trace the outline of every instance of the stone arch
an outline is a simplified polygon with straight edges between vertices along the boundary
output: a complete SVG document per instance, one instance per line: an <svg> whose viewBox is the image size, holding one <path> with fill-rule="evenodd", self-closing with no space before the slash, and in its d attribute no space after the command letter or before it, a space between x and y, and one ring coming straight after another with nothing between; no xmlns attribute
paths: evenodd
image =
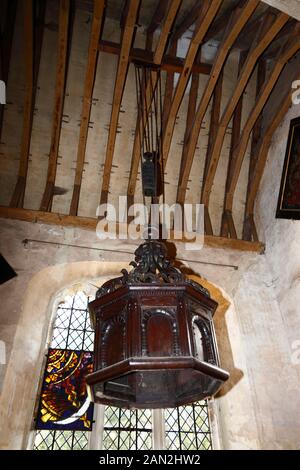
<svg viewBox="0 0 300 470"><path fill-rule="evenodd" d="M0 415L7 426L0 431L0 449L25 449L28 444L41 372L49 331L57 305L62 298L62 292L73 291L90 282L91 286L99 286L111 278L118 277L122 268L130 268L123 262L84 261L50 266L40 271L32 277L27 286L22 306L22 314L15 335L13 346L4 381L0 404ZM211 295L219 304L215 317L215 321L222 367L228 370L231 374L237 370L232 359L231 348L229 339L234 332L226 333L225 316L231 311L231 316L236 314L233 304L221 288L193 273L190 277L199 282L210 291ZM227 411L231 401L236 399L234 395L228 398L228 392L236 384L237 375L221 397L219 409L224 408L223 418L227 420L226 427L231 426L230 419L232 418ZM250 401L248 397L249 393L244 386L245 395L242 401L247 405ZM238 378L242 377L242 373Z"/></svg>
<svg viewBox="0 0 300 470"><path fill-rule="evenodd" d="M124 266L124 262L83 261L52 266L45 268L34 275L29 282L25 291L21 317L16 332L11 353L4 380L0 403L0 413L2 421L6 423L5 428L0 429L0 449L26 449L31 426L40 377L40 373L43 362L49 329L53 316L54 308L57 304L63 290L77 284L90 281L97 285L101 284L112 277L117 277Z"/></svg>

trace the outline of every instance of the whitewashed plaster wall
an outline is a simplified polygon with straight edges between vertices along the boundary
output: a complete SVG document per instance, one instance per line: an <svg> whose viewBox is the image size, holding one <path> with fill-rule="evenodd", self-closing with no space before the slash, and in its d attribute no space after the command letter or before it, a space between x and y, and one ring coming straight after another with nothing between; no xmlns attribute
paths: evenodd
<svg viewBox="0 0 300 470"><path fill-rule="evenodd" d="M274 297L279 305L282 322L282 330L279 338L286 338L289 356L293 354L296 362L293 367L293 373L300 379L300 368L299 353L297 353L297 346L299 352L300 328L300 220L294 220L276 219L275 216L288 135L290 120L300 116L300 105L292 105L288 113L274 135L269 152L265 170L260 187L255 209L255 216L260 238L267 241L266 248L266 261L272 274L270 280L274 293ZM279 379L284 383L287 391L293 397L288 407L295 409L295 416L293 420L297 422L297 436L300 443L300 416L296 409L296 404L299 393L299 388L289 381L286 369L283 369Z"/></svg>
<svg viewBox="0 0 300 470"><path fill-rule="evenodd" d="M299 448L299 420L297 411L300 405L299 394L295 393L300 384L297 369L291 362L290 352L290 342L272 283L272 278L265 255L204 247L201 251L187 251L178 243L177 256L191 261L184 263L198 274L218 288L229 301L230 307L227 311L216 315L215 322L222 364L232 375L216 400L220 430L221 447L228 449ZM0 448L25 448L30 427L43 351L45 346L46 328L50 321L53 298L63 288L78 282L89 282L98 285L107 277L115 277L123 266L127 267L136 245L125 241L100 241L93 232L80 229L51 226L1 219L0 251L17 272L17 277L0 286L0 339L6 343L7 355L7 367L0 365L1 394L0 405ZM24 246L22 242L25 238L52 242L47 244L31 241ZM76 244L85 247L76 249Z"/></svg>

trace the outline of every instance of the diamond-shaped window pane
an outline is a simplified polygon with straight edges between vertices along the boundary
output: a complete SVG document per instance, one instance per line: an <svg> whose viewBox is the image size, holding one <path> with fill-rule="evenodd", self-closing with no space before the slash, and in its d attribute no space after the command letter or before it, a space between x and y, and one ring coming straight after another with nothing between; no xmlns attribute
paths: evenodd
<svg viewBox="0 0 300 470"><path fill-rule="evenodd" d="M68 330L59 328L55 328L53 331L53 335L50 347L52 348L65 349L66 349L67 345Z"/></svg>
<svg viewBox="0 0 300 470"><path fill-rule="evenodd" d="M86 351L93 351L94 349L94 332L90 332L86 331L84 337L84 342L83 349Z"/></svg>
<svg viewBox="0 0 300 470"><path fill-rule="evenodd" d="M73 330L69 330L69 334L67 344L67 349L76 350L82 350L83 348L83 343L84 333L83 331Z"/></svg>
<svg viewBox="0 0 300 470"><path fill-rule="evenodd" d="M56 317L55 322L55 327L56 327L67 329L69 327L71 315L71 311L70 309L66 309L58 308Z"/></svg>
<svg viewBox="0 0 300 470"><path fill-rule="evenodd" d="M88 437L87 432L80 431L76 431L75 430L74 435L72 450L86 450L88 446Z"/></svg>
<svg viewBox="0 0 300 470"><path fill-rule="evenodd" d="M76 309L87 310L88 306L88 299L86 295L82 292L80 291L76 293L76 294L74 297L73 309Z"/></svg>
<svg viewBox="0 0 300 470"><path fill-rule="evenodd" d="M40 430L36 432L33 449L36 450L51 450L54 441L54 437L55 431L47 430Z"/></svg>
<svg viewBox="0 0 300 470"><path fill-rule="evenodd" d="M85 311L73 311L71 321L70 328L74 329L83 330L85 329L86 321L86 316L87 316Z"/></svg>
<svg viewBox="0 0 300 470"><path fill-rule="evenodd" d="M166 447L169 450L210 450L212 447L209 423L208 408L206 400L197 403L172 409L165 410Z"/></svg>
<svg viewBox="0 0 300 470"><path fill-rule="evenodd" d="M72 450L73 432L71 431L56 431L55 440L53 450Z"/></svg>

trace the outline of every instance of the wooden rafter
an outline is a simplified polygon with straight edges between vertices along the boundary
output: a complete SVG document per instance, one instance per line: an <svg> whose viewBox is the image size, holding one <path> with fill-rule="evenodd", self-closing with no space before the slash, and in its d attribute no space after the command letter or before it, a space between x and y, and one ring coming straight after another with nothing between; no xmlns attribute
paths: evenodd
<svg viewBox="0 0 300 470"><path fill-rule="evenodd" d="M225 194L230 182L233 164L233 160L234 150L237 144L240 137L241 125L243 102L243 94L240 98L236 108L234 112L232 123L232 131L228 164L227 175L225 187ZM223 210L221 225L221 236L226 236L230 235L230 238L237 238L237 235L233 219L231 213L225 210ZM239 64L239 68L238 73L240 73L244 64L247 55L247 51L243 51L240 53ZM224 198L224 205L225 203L225 196Z"/></svg>
<svg viewBox="0 0 300 470"><path fill-rule="evenodd" d="M210 40L215 38L226 29L230 17L234 9L239 6L240 0L236 0L215 20L207 32L206 36L205 34L204 42L210 41Z"/></svg>
<svg viewBox="0 0 300 470"><path fill-rule="evenodd" d="M30 210L19 208L13 208L0 206L0 218L5 218L36 223L40 222L45 224L54 225L74 227L95 231L98 223L96 218L65 215L49 212ZM233 240L225 238L212 236L204 236L204 244L214 248L229 249L261 253L264 249L264 245L261 243L257 243L240 240ZM176 233L170 230L170 239L176 240ZM187 243L194 243L188 239L184 239L183 241ZM122 229L124 234L124 223ZM120 224L117 224L117 230Z"/></svg>
<svg viewBox="0 0 300 470"><path fill-rule="evenodd" d="M218 130L214 144L211 150L211 156L206 178L203 185L202 190L201 202L208 207L210 194L214 178L217 168L221 152L226 130L241 96L246 88L249 79L259 58L269 45L287 21L289 17L285 14L281 13L275 16L275 21L273 14L268 14L264 21L262 21L256 37L252 44L243 68L238 78L238 82L233 94L228 103L224 111L220 121Z"/></svg>
<svg viewBox="0 0 300 470"><path fill-rule="evenodd" d="M212 105L211 112L209 132L208 145L205 160L203 175L202 181L205 181L207 170L209 166L210 150L214 142L217 131L220 118L221 106L222 93L223 79L223 70L219 76L214 92ZM204 209L204 230L207 235L213 235L213 230L209 212L207 206Z"/></svg>
<svg viewBox="0 0 300 470"><path fill-rule="evenodd" d="M191 72L192 66L196 57L199 47L204 38L220 7L222 2L221 0L203 0L199 14L197 19L194 33L190 43L188 51L184 62L184 66L176 87L174 94L168 119L165 127L163 131L162 151L164 166L166 164L170 147L177 115Z"/></svg>
<svg viewBox="0 0 300 470"><path fill-rule="evenodd" d="M250 159L249 163L248 180L246 196L246 200L247 202L249 191L250 191L251 183L256 165L257 159L257 152L256 152L259 141L261 137L262 127L262 122L263 114L262 112L255 124L253 129L251 145ZM257 69L256 99L257 99L266 79L266 61L261 59L258 64ZM243 239L250 239L253 232L252 228L254 223L249 224L244 223L243 232ZM248 226L249 230L246 230Z"/></svg>
<svg viewBox="0 0 300 470"><path fill-rule="evenodd" d="M102 187L101 192L100 203L106 203L108 196L110 177L116 140L118 121L122 98L126 80L129 60L129 57L135 30L140 2L140 0L130 0L125 25L122 36L122 41L120 54L118 64L114 91L112 108L109 131L104 166Z"/></svg>
<svg viewBox="0 0 300 470"><path fill-rule="evenodd" d="M224 36L219 48L212 70L204 92L196 112L193 125L187 139L184 149L186 149L185 162L182 172L180 176L177 202L182 204L184 201L188 180L202 123L217 82L230 50L233 44L243 28L255 10L259 3L257 0L248 0L245 4L239 5L232 13L227 25Z"/></svg>
<svg viewBox="0 0 300 470"><path fill-rule="evenodd" d="M269 149L272 138L276 130L292 104L292 91L291 86L274 111L273 117L265 131L256 149L257 155L257 159L250 186L246 203L246 207L245 224L249 223L249 220L253 217L254 205L256 197L267 159ZM250 235L248 239L252 239Z"/></svg>
<svg viewBox="0 0 300 470"><path fill-rule="evenodd" d="M194 119L196 111L196 106L198 94L199 83L200 79L199 74L192 74L189 94L188 109L187 107L186 122L185 131L183 144L183 148L181 161L179 174L179 178L183 171L184 171L186 155L185 149L186 149L185 143L194 123ZM200 48L198 55L201 56L201 50Z"/></svg>
<svg viewBox="0 0 300 470"><path fill-rule="evenodd" d="M182 73L184 65L184 59L175 56L171 54L172 45L171 44L169 53L164 55L163 59L160 66L161 70L172 73ZM153 56L153 52L144 49L136 48L132 48L130 52L129 59L130 62L141 62L150 65L154 64ZM120 44L109 41L101 40L99 46L100 51L120 56L121 45ZM200 73L205 75L209 75L211 71L211 65L207 63L194 63L192 67L192 73Z"/></svg>
<svg viewBox="0 0 300 470"><path fill-rule="evenodd" d="M41 54L46 6L46 2L39 2L38 7L37 16L35 19L34 4L33 0L23 0L22 4L23 8L24 34L24 43L25 51L24 55L25 63L25 93L23 117L23 124L21 146L19 168L17 182L10 203L10 207L23 207L29 160L31 135L36 94L40 60Z"/></svg>
<svg viewBox="0 0 300 470"><path fill-rule="evenodd" d="M33 115L34 79L34 28L33 24L34 20L34 15L33 0L23 0L22 6L24 29L24 43L25 49L24 53L25 61L25 95L23 117L23 125L20 157L18 179L10 204L13 208L23 204L28 165L31 132Z"/></svg>
<svg viewBox="0 0 300 470"><path fill-rule="evenodd" d="M176 0L171 2L165 18L160 36L153 57L153 62L157 65L161 63L169 36L169 34L176 16L182 0ZM142 116L138 113L137 119L135 135L133 147L130 172L128 186L128 201L131 205L135 189L140 157L140 133ZM151 91L156 88L157 78L155 72L152 76L152 83L148 82L145 87L145 99L149 109L151 105Z"/></svg>
<svg viewBox="0 0 300 470"><path fill-rule="evenodd" d="M9 70L14 29L16 13L17 9L17 0L7 0L6 5L6 12L4 26L3 31L0 35L1 42L0 43L0 79L4 81L5 85L8 82ZM1 135L2 127L4 110L4 106L0 104L0 137Z"/></svg>
<svg viewBox="0 0 300 470"><path fill-rule="evenodd" d="M253 109L250 114L245 125L237 147L235 151L234 162L234 166L228 190L226 194L225 206L227 210L232 210L233 198L240 171L252 130L274 87L282 71L286 64L300 49L300 26L298 23L295 28L295 36L291 38L284 44L275 61L275 64L269 77L261 91Z"/></svg>
<svg viewBox="0 0 300 470"><path fill-rule="evenodd" d="M163 106L163 110L162 123L163 127L165 126L170 110L174 88L174 77L175 73L172 71L168 71L167 73L165 85L164 99ZM173 42L170 48L170 53L174 55L176 55L177 47L177 41Z"/></svg>
<svg viewBox="0 0 300 470"><path fill-rule="evenodd" d="M77 215L80 195L81 185L84 167L86 147L91 109L93 92L97 65L98 53L98 45L103 22L105 4L105 0L95 0L94 5L93 17L90 38L86 72L83 95L83 102L80 127L79 140L77 152L77 158L74 183L72 198L70 208L70 215Z"/></svg>
<svg viewBox="0 0 300 470"><path fill-rule="evenodd" d="M152 47L153 35L156 30L160 24L161 24L166 12L168 6L168 2L166 1L163 2L159 0L157 4L156 8L150 23L147 29L146 38L146 49L151 51Z"/></svg>
<svg viewBox="0 0 300 470"><path fill-rule="evenodd" d="M59 21L58 46L58 55L56 73L56 78L54 104L50 150L47 175L47 180L40 208L43 211L50 211L54 192L55 179L56 175L58 155L63 109L66 79L68 41L70 8L70 0L60 0Z"/></svg>

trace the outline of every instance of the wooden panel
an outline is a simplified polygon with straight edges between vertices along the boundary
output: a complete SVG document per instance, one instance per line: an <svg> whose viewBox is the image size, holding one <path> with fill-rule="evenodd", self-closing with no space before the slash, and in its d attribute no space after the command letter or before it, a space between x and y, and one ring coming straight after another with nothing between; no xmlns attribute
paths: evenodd
<svg viewBox="0 0 300 470"><path fill-rule="evenodd" d="M52 124L52 129L50 150L48 166L46 186L40 208L43 211L47 211L51 210L56 173L61 127L65 89L66 80L67 58L69 25L70 5L70 0L60 0L59 22L58 53L56 73L56 78L54 104L54 108Z"/></svg>
<svg viewBox="0 0 300 470"><path fill-rule="evenodd" d="M285 65L296 53L300 48L300 24L295 29L295 37L290 38L283 46L275 61L275 65L258 98L255 105L250 114L245 125L237 148L236 149L234 159L234 166L229 188L226 197L225 205L227 210L232 210L233 198L243 160L253 127L268 99Z"/></svg>
<svg viewBox="0 0 300 470"><path fill-rule="evenodd" d="M98 223L97 219L93 218L64 215L56 213L30 210L19 208L13 208L0 206L0 218L5 218L36 223L38 222L53 225L76 227L83 229L91 230L95 231ZM204 245L215 248L230 249L243 251L258 252L260 253L264 251L264 245L259 242L255 243L242 240L237 240L214 236L204 235ZM175 241L173 230L170 234L170 239ZM187 239L182 239L186 243L194 243ZM116 224L117 228L122 224Z"/></svg>
<svg viewBox="0 0 300 470"><path fill-rule="evenodd" d="M89 47L87 64L83 96L83 101L78 148L73 193L70 208L70 215L77 215L82 178L84 167L85 155L89 124L94 84L97 65L98 53L98 47L104 14L105 0L95 0Z"/></svg>
<svg viewBox="0 0 300 470"><path fill-rule="evenodd" d="M231 118L240 98L246 87L249 79L255 67L257 60L266 49L287 21L289 17L281 12L276 17L274 22L274 15L268 15L266 19L262 21L256 37L252 45L238 80L237 86L224 111L220 122L214 145L211 151L211 157L206 179L204 182L202 193L201 202L208 206L212 186L219 160L226 131Z"/></svg>
<svg viewBox="0 0 300 470"><path fill-rule="evenodd" d="M258 5L259 1L248 0L243 6L238 6L232 13L227 25L223 39L219 47L217 55L208 81L200 102L198 106L193 125L189 134L184 148L186 148L185 163L182 174L180 175L179 192L178 202L183 204L185 196L188 181L192 165L197 143L202 123L217 82L222 70L227 57L231 48L239 34Z"/></svg>
<svg viewBox="0 0 300 470"><path fill-rule="evenodd" d="M219 9L222 2L221 0L204 0L201 6L194 33L190 43L188 51L184 62L184 66L176 87L169 115L163 134L162 150L164 165L166 164L170 147L174 129L177 114L191 73L191 69L195 59L198 49Z"/></svg>
<svg viewBox="0 0 300 470"><path fill-rule="evenodd" d="M134 35L140 2L140 0L130 0L128 8L128 12L125 25L122 36L122 41L121 48L117 70L114 92L111 116L104 166L102 188L101 192L100 203L105 203L107 200L109 188L110 176L112 165L116 139L118 122L120 108L124 89L127 75L130 51Z"/></svg>

